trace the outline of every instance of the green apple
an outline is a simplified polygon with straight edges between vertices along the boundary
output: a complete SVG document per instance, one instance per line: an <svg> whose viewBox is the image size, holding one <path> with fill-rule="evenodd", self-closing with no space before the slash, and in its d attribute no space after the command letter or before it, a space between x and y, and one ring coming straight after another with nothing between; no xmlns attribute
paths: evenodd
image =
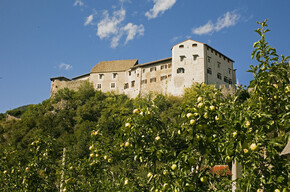
<svg viewBox="0 0 290 192"><path fill-rule="evenodd" d="M220 120L220 117L219 116L215 116L215 120L218 121Z"/></svg>
<svg viewBox="0 0 290 192"><path fill-rule="evenodd" d="M278 85L277 84L273 84L274 87L277 88L278 88Z"/></svg>
<svg viewBox="0 0 290 192"><path fill-rule="evenodd" d="M129 182L127 178L125 178L124 186L125 184L126 186Z"/></svg>
<svg viewBox="0 0 290 192"><path fill-rule="evenodd" d="M204 176L200 178L200 180L202 183L206 183L207 182L207 178Z"/></svg>
<svg viewBox="0 0 290 192"><path fill-rule="evenodd" d="M130 123L126 123L125 126L126 127L130 127L132 125Z"/></svg>
<svg viewBox="0 0 290 192"><path fill-rule="evenodd" d="M171 167L172 170L175 170L177 167L176 163L175 165L174 163Z"/></svg>
<svg viewBox="0 0 290 192"><path fill-rule="evenodd" d="M147 174L148 179L149 178L153 175L150 171L148 174Z"/></svg>
<svg viewBox="0 0 290 192"><path fill-rule="evenodd" d="M197 99L197 103L198 102L202 101L203 98L202 97L198 97Z"/></svg>
<svg viewBox="0 0 290 192"><path fill-rule="evenodd" d="M197 105L198 108L202 108L204 106L204 102L203 104L202 102Z"/></svg>
<svg viewBox="0 0 290 192"><path fill-rule="evenodd" d="M238 133L236 132L238 131L236 131L232 133L233 137L236 137Z"/></svg>
<svg viewBox="0 0 290 192"><path fill-rule="evenodd" d="M225 160L225 161L229 163L230 161L231 163L232 159L230 156L227 156Z"/></svg>
<svg viewBox="0 0 290 192"><path fill-rule="evenodd" d="M191 113L187 113L186 117L187 115L187 118L190 118L194 115Z"/></svg>
<svg viewBox="0 0 290 192"><path fill-rule="evenodd" d="M130 145L130 144L127 140L124 145L125 147L129 147Z"/></svg>
<svg viewBox="0 0 290 192"><path fill-rule="evenodd" d="M247 154L249 152L248 149L243 149L244 153Z"/></svg>
<svg viewBox="0 0 290 192"><path fill-rule="evenodd" d="M158 136L154 139L157 141L160 140L160 136Z"/></svg>
<svg viewBox="0 0 290 192"><path fill-rule="evenodd" d="M134 114L139 113L139 109L134 109L133 112Z"/></svg>
<svg viewBox="0 0 290 192"><path fill-rule="evenodd" d="M204 115L203 115L205 119L208 119L208 113L206 113L208 112L204 113Z"/></svg>
<svg viewBox="0 0 290 192"><path fill-rule="evenodd" d="M245 128L249 128L251 124L250 121L246 121L244 126Z"/></svg>
<svg viewBox="0 0 290 192"><path fill-rule="evenodd" d="M253 152L254 151L258 150L258 146L254 143L253 142L250 146L250 148Z"/></svg>
<svg viewBox="0 0 290 192"><path fill-rule="evenodd" d="M196 120L192 119L190 121L191 126L192 124L193 126L196 122Z"/></svg>
<svg viewBox="0 0 290 192"><path fill-rule="evenodd" d="M280 192L280 190L279 189L275 189L274 192Z"/></svg>
<svg viewBox="0 0 290 192"><path fill-rule="evenodd" d="M210 110L212 111L215 110L215 106L210 106Z"/></svg>

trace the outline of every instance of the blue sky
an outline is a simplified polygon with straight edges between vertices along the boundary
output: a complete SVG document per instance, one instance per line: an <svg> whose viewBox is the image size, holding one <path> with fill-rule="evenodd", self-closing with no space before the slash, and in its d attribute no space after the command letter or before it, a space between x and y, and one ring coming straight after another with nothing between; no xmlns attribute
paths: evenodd
<svg viewBox="0 0 290 192"><path fill-rule="evenodd" d="M235 61L234 66L237 70L237 76L240 84L248 85L253 76L246 71L251 64L256 64L250 57L253 43L260 38L253 32L258 26L255 22L269 19L268 25L271 30L266 37L270 45L276 48L279 54L289 56L290 42L289 33L290 29L289 0L190 0L62 0L0 0L0 113L27 104L37 104L50 97L50 77L65 76L70 78L90 72L91 68L100 61L126 59L139 59L139 64L165 58L171 57L171 49L173 45L189 38L207 44L223 53Z"/></svg>

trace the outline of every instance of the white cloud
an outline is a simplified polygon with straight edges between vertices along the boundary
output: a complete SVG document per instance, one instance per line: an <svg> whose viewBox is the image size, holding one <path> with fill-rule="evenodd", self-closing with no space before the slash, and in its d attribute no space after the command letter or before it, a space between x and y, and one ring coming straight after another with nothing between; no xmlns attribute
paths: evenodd
<svg viewBox="0 0 290 192"><path fill-rule="evenodd" d="M68 70L72 69L72 66L68 64L63 63L62 62L59 66L60 71L61 69Z"/></svg>
<svg viewBox="0 0 290 192"><path fill-rule="evenodd" d="M178 40L182 38L182 36L178 36L174 37L170 40L172 43L177 41Z"/></svg>
<svg viewBox="0 0 290 192"><path fill-rule="evenodd" d="M84 2L83 4L82 0L75 0L74 6L81 6L79 7L84 6Z"/></svg>
<svg viewBox="0 0 290 192"><path fill-rule="evenodd" d="M121 9L117 11L114 11L112 16L110 16L107 10L103 12L103 18L97 25L97 31L96 35L101 39L107 38L111 39L111 45L110 43L111 48L115 48L119 46L119 42L124 35L126 36L126 40L125 40L124 44L128 44L128 41L133 40L137 35L141 36L144 35L144 27L142 24L138 25L136 25L132 23L123 24L124 19L125 21L126 11L123 9Z"/></svg>
<svg viewBox="0 0 290 192"><path fill-rule="evenodd" d="M230 12L226 12L223 16L218 18L216 23L214 24L213 25L212 21L208 21L205 25L192 29L192 33L194 34L201 35L208 34L212 34L213 32L217 32L224 28L236 25L236 24L240 18L240 14L237 13L235 9L234 11Z"/></svg>
<svg viewBox="0 0 290 192"><path fill-rule="evenodd" d="M85 20L84 26L86 26L92 23L94 15L93 14L89 15L86 19L86 22Z"/></svg>
<svg viewBox="0 0 290 192"><path fill-rule="evenodd" d="M157 17L159 14L159 13L163 14L166 10L170 9L176 2L176 0L153 0L155 4L154 4L153 8L146 12L145 15L148 19L152 19Z"/></svg>
<svg viewBox="0 0 290 192"><path fill-rule="evenodd" d="M231 11L233 12L227 12L223 17L219 17L217 20L217 22L215 28L216 31L220 31L222 29L226 27L234 26L237 22L239 20L240 16L236 11Z"/></svg>
<svg viewBox="0 0 290 192"><path fill-rule="evenodd" d="M199 35L201 35L211 33L214 31L214 26L211 21L208 21L208 23L204 25L197 28L193 29L193 33Z"/></svg>
<svg viewBox="0 0 290 192"><path fill-rule="evenodd" d="M126 32L127 32L127 36L126 39L125 44L127 44L127 42L134 39L136 35L138 35L143 36L144 34L144 26L142 24L138 25L135 25L131 23L128 23L125 27L121 28Z"/></svg>
<svg viewBox="0 0 290 192"><path fill-rule="evenodd" d="M116 11L114 12L112 17L109 16L108 11L104 11L103 16L104 14L104 17L98 24L97 34L100 38L101 39L108 37L112 35L117 34L119 27L119 25L125 18L126 11L123 9L118 10L120 11Z"/></svg>

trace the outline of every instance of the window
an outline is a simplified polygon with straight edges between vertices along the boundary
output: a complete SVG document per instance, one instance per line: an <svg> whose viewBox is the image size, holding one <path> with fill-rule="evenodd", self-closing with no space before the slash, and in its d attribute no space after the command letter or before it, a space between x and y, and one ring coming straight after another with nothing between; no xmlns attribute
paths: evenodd
<svg viewBox="0 0 290 192"><path fill-rule="evenodd" d="M114 89L116 85L114 84L116 83L111 83L110 87L111 85L111 89Z"/></svg>
<svg viewBox="0 0 290 192"><path fill-rule="evenodd" d="M184 73L185 72L184 68L178 68L177 71L177 73Z"/></svg>
<svg viewBox="0 0 290 192"><path fill-rule="evenodd" d="M208 68L207 71L208 74L212 74L212 69L210 68Z"/></svg>
<svg viewBox="0 0 290 192"><path fill-rule="evenodd" d="M124 89L125 89L129 88L129 84L127 83L124 84Z"/></svg>
<svg viewBox="0 0 290 192"><path fill-rule="evenodd" d="M147 84L147 79L145 79L141 81L141 84Z"/></svg>
<svg viewBox="0 0 290 192"><path fill-rule="evenodd" d="M180 60L181 62L185 60L184 59L187 57L183 55L181 57L180 55Z"/></svg>
<svg viewBox="0 0 290 192"><path fill-rule="evenodd" d="M229 84L232 84L232 79L229 79Z"/></svg>
<svg viewBox="0 0 290 192"><path fill-rule="evenodd" d="M197 44L192 44L192 47L197 47Z"/></svg>
<svg viewBox="0 0 290 192"><path fill-rule="evenodd" d="M209 56L208 55L207 60L210 64L211 60L211 57Z"/></svg>
<svg viewBox="0 0 290 192"><path fill-rule="evenodd" d="M217 76L217 78L221 80L222 78L221 73L218 73Z"/></svg>
<svg viewBox="0 0 290 192"><path fill-rule="evenodd" d="M105 74L99 74L99 78L100 80L103 79L104 75Z"/></svg>
<svg viewBox="0 0 290 192"><path fill-rule="evenodd" d="M150 83L155 82L156 82L156 78L155 77L150 79Z"/></svg>
<svg viewBox="0 0 290 192"><path fill-rule="evenodd" d="M131 71L127 72L129 73L129 76L131 76Z"/></svg>
<svg viewBox="0 0 290 192"><path fill-rule="evenodd" d="M156 67L151 67L150 70L150 72L155 71L156 71Z"/></svg>
<svg viewBox="0 0 290 192"><path fill-rule="evenodd" d="M221 63L219 62L217 62L218 68L220 68Z"/></svg>
<svg viewBox="0 0 290 192"><path fill-rule="evenodd" d="M137 77L139 77L139 73L137 73Z"/></svg>
<svg viewBox="0 0 290 192"><path fill-rule="evenodd" d="M163 76L161 76L161 81L164 80L168 79L167 78L167 75Z"/></svg>
<svg viewBox="0 0 290 192"><path fill-rule="evenodd" d="M97 84L97 89L101 89L101 84Z"/></svg>
<svg viewBox="0 0 290 192"><path fill-rule="evenodd" d="M170 74L169 73L168 78L171 78L172 75Z"/></svg>
<svg viewBox="0 0 290 192"><path fill-rule="evenodd" d="M224 82L228 83L229 81L227 77L225 75L224 77Z"/></svg>
<svg viewBox="0 0 290 192"><path fill-rule="evenodd" d="M168 68L171 68L172 66L172 64L168 64Z"/></svg>
<svg viewBox="0 0 290 192"><path fill-rule="evenodd" d="M113 73L113 79L117 78L118 73Z"/></svg>
<svg viewBox="0 0 290 192"><path fill-rule="evenodd" d="M198 55L193 55L193 59L194 61L197 60Z"/></svg>
<svg viewBox="0 0 290 192"><path fill-rule="evenodd" d="M142 71L144 74L146 70L144 69L142 69Z"/></svg>
<svg viewBox="0 0 290 192"><path fill-rule="evenodd" d="M161 65L160 69L163 70L163 69L167 69L167 65Z"/></svg>
<svg viewBox="0 0 290 192"><path fill-rule="evenodd" d="M231 70L232 69L228 68L229 74L231 74Z"/></svg>
<svg viewBox="0 0 290 192"><path fill-rule="evenodd" d="M179 45L179 48L184 48L184 45Z"/></svg>
<svg viewBox="0 0 290 192"><path fill-rule="evenodd" d="M131 81L131 87L134 87L135 85L135 81Z"/></svg>

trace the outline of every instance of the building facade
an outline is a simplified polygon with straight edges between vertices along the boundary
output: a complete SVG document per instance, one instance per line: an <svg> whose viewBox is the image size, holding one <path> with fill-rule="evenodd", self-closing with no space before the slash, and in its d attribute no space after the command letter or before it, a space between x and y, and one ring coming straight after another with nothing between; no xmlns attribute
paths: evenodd
<svg viewBox="0 0 290 192"><path fill-rule="evenodd" d="M236 83L236 71L233 67L233 60L216 50L206 44L189 39L177 44L172 47L172 57L150 62L149 63L139 64L137 59L129 60L103 61L92 68L91 72L71 79L64 77L51 78L51 96L53 96L57 91L66 87L75 90L85 81L89 81L98 90L105 92L114 92L118 94L125 94L132 98L133 98L139 95L146 95L150 93L160 93L165 95L182 96L184 89L189 87L194 83L214 84L218 87L234 88Z"/></svg>

